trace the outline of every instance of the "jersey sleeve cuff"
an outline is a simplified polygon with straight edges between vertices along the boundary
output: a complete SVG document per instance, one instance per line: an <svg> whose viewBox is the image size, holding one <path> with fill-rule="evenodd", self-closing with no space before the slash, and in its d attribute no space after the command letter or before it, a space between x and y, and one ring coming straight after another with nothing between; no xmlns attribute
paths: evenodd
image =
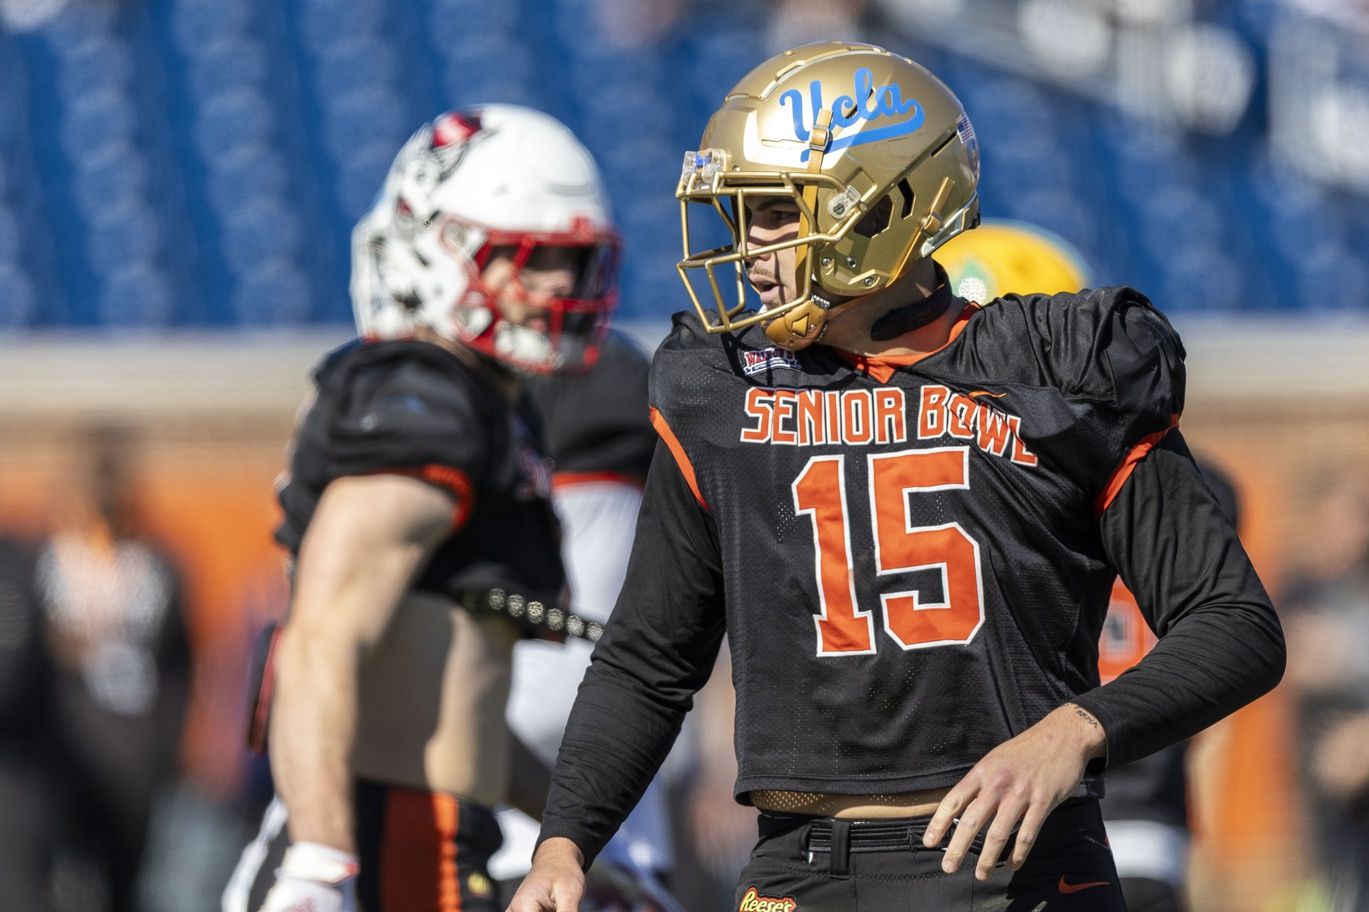
<svg viewBox="0 0 1369 912"><path fill-rule="evenodd" d="M538 849L547 840L553 838L567 838L579 849L583 856L582 869L588 871L605 843L599 841L585 828L565 820L559 820L546 816L544 820L533 850L534 857Z"/></svg>
<svg viewBox="0 0 1369 912"><path fill-rule="evenodd" d="M451 466L434 463L415 467L398 466L378 469L366 474L394 474L416 478L442 490L451 496L454 501L452 524L453 531L459 531L464 527L471 514L474 504L474 488L467 473Z"/></svg>
<svg viewBox="0 0 1369 912"><path fill-rule="evenodd" d="M1102 727L1104 736L1105 752L1103 757L1090 762L1086 768L1086 776L1099 774L1116 764L1120 745L1120 734L1123 728L1101 688L1096 688L1069 701L1090 713Z"/></svg>

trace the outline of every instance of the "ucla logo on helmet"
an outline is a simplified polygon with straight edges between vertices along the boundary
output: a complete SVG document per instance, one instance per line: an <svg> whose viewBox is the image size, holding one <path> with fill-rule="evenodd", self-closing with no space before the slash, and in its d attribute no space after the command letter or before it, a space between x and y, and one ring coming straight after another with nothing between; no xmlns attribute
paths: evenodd
<svg viewBox="0 0 1369 912"><path fill-rule="evenodd" d="M860 67L854 72L852 94L838 96L831 105L832 114L831 127L834 137L828 147L830 151L909 134L920 128L925 120L925 110L915 99L903 99L901 87L897 83L875 86L873 73L868 67ZM823 109L824 98L821 82L813 79L810 83L807 104L798 89L789 89L780 95L779 104L790 109L794 138L807 143L819 111ZM808 159L808 149L799 156L803 160ZM851 129L863 124L875 125L858 129ZM905 115L905 119L892 123Z"/></svg>

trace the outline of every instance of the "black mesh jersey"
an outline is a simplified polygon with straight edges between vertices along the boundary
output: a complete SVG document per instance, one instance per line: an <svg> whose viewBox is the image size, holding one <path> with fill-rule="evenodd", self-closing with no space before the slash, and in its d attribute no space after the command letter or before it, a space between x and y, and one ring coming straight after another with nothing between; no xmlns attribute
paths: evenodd
<svg viewBox="0 0 1369 912"><path fill-rule="evenodd" d="M300 423L293 447L288 478L278 493L285 514L275 537L295 554L325 487L336 477L387 472L409 474L451 491L459 503L452 533L438 548L414 584L416 589L454 597L497 587L556 605L566 584L559 549L559 528L549 501L550 463L542 453L532 412L525 403L513 408L505 396L475 369L441 347L421 341L354 342L330 354L315 371L316 396Z"/></svg>
<svg viewBox="0 0 1369 912"><path fill-rule="evenodd" d="M704 334L685 318L657 353L652 379L653 406L675 437L718 529L737 692L738 792L774 788L837 792L908 791L949 785L989 750L1096 683L1096 645L1115 572L1105 557L1097 517L1111 479L1133 447L1168 430L1183 406L1183 347L1165 320L1136 292L1116 288L1074 296L1007 297L984 309L967 308L963 327L949 345L907 368L867 370L832 348L816 346L794 356L770 346L758 330L722 339Z"/></svg>
<svg viewBox="0 0 1369 912"><path fill-rule="evenodd" d="M948 345L912 364L866 363L820 345L795 355L773 348L759 331L712 337L683 315L653 360L651 396L661 440L648 475L627 577L569 717L543 819L541 838L568 837L592 860L661 764L727 632L736 687L737 796L761 789L874 795L948 787L990 750L1066 702L1075 702L1102 722L1110 764L1121 765L1192 734L1272 687L1282 673L1283 637L1268 597L1173 424L1183 400L1183 347L1164 319L1136 291L1115 288L1072 295L1008 297L965 313ZM1115 574L1130 586L1159 642L1141 662L1107 686L1097 687L1097 643Z"/></svg>
<svg viewBox="0 0 1369 912"><path fill-rule="evenodd" d="M649 361L628 338L611 331L603 341L597 362L584 374L557 375L536 378L529 383L529 394L541 418L544 439L555 466L557 482L606 475L640 482L645 478L657 438L647 420L648 404L647 394Z"/></svg>

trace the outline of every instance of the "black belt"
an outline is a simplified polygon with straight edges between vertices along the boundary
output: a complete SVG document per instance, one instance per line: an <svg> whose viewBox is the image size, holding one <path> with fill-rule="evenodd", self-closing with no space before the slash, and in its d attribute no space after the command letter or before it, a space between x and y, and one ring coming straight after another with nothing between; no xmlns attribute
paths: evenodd
<svg viewBox="0 0 1369 912"><path fill-rule="evenodd" d="M926 849L922 840L930 821L931 816L894 820L856 820L763 812L759 821L760 836L764 837L781 834L803 827L805 831L801 836L803 849L810 857L816 854L828 854L832 873L842 875L849 871L848 859L850 854L902 851L945 851L954 832L954 825L943 838L941 845L933 849ZM1000 856L999 866L1011 857L1017 832L1015 828ZM969 852L978 855L983 847L985 831L981 830L970 843Z"/></svg>
<svg viewBox="0 0 1369 912"><path fill-rule="evenodd" d="M810 852L848 851L853 852L876 852L900 850L925 850L922 842L929 820L919 819L915 822L857 821L834 819L820 819L810 824L805 840L805 849Z"/></svg>

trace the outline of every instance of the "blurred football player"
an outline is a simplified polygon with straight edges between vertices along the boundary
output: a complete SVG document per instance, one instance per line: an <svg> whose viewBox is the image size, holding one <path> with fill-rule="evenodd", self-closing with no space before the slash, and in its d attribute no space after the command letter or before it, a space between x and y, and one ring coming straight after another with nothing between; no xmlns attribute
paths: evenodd
<svg viewBox="0 0 1369 912"><path fill-rule="evenodd" d="M361 339L329 355L315 372L316 394L298 428L280 498L285 516L276 536L294 557L291 611L275 649L270 754L278 795L224 896L224 909L275 912L457 912L499 907L486 863L501 841L492 808L503 801L540 812L547 773L509 734L504 718L513 646L522 635L565 634L559 528L549 499L551 472L523 391L525 377L592 364L615 298L616 238L596 164L569 130L548 116L520 107L493 105L443 115L411 136L393 163L378 202L354 231L353 296Z"/></svg>
<svg viewBox="0 0 1369 912"><path fill-rule="evenodd" d="M78 857L92 849L111 912L130 912L137 907L138 881L145 861L158 791L174 781L193 669L181 572L169 552L148 534L138 497L140 462L136 433L128 427L101 424L82 429L74 443L75 471L61 475L57 500L60 525L40 548L35 569L35 585L54 668L51 703L72 810L61 852L73 847Z"/></svg>
<svg viewBox="0 0 1369 912"><path fill-rule="evenodd" d="M58 772L64 767L55 741L56 727L52 704L53 662L46 647L45 622L35 591L33 554L28 546L0 534L0 808L0 894L13 909L45 909L48 885L58 842L62 804Z"/></svg>
<svg viewBox="0 0 1369 912"><path fill-rule="evenodd" d="M1184 907L1184 886L1191 840L1186 769L1188 743L1186 739L1139 760L1108 772L1102 813L1129 912L1176 912ZM974 231L958 235L936 252L957 295L975 301L989 302L1011 291L1048 293L1076 292L1089 284L1084 259L1068 242L1036 226L1015 222L984 222ZM1157 642L1133 596L1119 580L1114 586L1099 643L1099 681L1105 685L1140 660ZM1238 527L1236 492L1228 477L1207 461L1198 462L1205 481L1233 526Z"/></svg>
<svg viewBox="0 0 1369 912"><path fill-rule="evenodd" d="M1336 912L1369 909L1369 479L1359 464L1350 466L1324 465L1314 488L1308 494L1307 524L1317 530L1316 551L1293 578L1282 601L1289 645L1288 683L1293 697L1295 760L1310 838L1309 867L1325 898L1322 907Z"/></svg>
<svg viewBox="0 0 1369 912"><path fill-rule="evenodd" d="M1185 889L1192 836L1187 769L1188 743L1186 739L1108 773L1102 811L1129 912L1179 912L1187 907ZM1115 584L1099 646L1099 681L1105 685L1135 665L1157 642L1133 594L1119 581ZM1204 481L1233 526L1239 526L1238 496L1230 479L1208 460L1197 460Z"/></svg>
<svg viewBox="0 0 1369 912"><path fill-rule="evenodd" d="M681 315L653 360L650 394L659 435L624 589L580 689L562 745L533 866L511 909L571 912L582 889L582 866L594 857L662 760L727 631L737 692L737 798L761 809L761 836L733 896L738 910L1032 909L1041 912L1124 909L1096 798L1100 774L1190 735L1275 685L1284 667L1283 637L1267 595L1174 426L1184 400L1183 347L1167 322L1139 292L1120 287L1073 295L1009 295L981 309L955 297L933 251L977 222L978 141L958 99L919 65L872 46L832 43L800 47L763 63L731 91L686 162L677 193L684 211L685 257L678 266L698 313ZM1096 643L1118 573L1135 593L1160 642L1127 674L1099 688Z"/></svg>
<svg viewBox="0 0 1369 912"><path fill-rule="evenodd" d="M613 331L603 341L596 364L586 373L535 378L529 385L530 397L540 417L547 450L553 461L552 499L564 531L563 550L575 615L601 623L607 620L622 584L656 435L648 420L647 385L649 362L632 341ZM513 683L507 715L511 729L549 766L554 762L576 690L590 661L591 644L584 640L571 640L562 645L528 639L515 649ZM674 861L663 784L655 780L601 855L661 891ZM509 897L528 870L538 831L537 821L509 807L497 814L505 842L490 863L490 871Z"/></svg>

